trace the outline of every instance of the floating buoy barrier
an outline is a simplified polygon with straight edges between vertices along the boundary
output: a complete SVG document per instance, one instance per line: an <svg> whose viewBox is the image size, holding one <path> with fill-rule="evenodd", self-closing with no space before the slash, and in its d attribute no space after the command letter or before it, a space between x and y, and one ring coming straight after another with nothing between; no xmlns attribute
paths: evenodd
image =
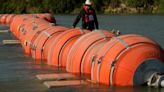
<svg viewBox="0 0 164 92"><path fill-rule="evenodd" d="M120 35L119 31L116 32L108 30L96 30L92 31L86 30L79 28L72 28L66 27L59 25L55 25L57 20L50 14L47 13L43 14L0 14L0 23L10 26L10 30L16 38L18 40L3 41L4 44L16 44L18 43L22 45L25 54L30 55L34 58L36 64L40 64L43 63L54 67L63 68L69 73L63 74L50 74L38 75L36 76L42 80L53 79L57 79L59 75L66 79L74 78L73 74L87 78L90 82L94 83L103 84L111 86L133 86L144 85L156 87L164 87L164 50L160 46L160 45L151 39L140 35L132 34L128 34ZM87 83L77 79L69 80L65 81L61 79L60 81L56 81L44 82L45 85L50 88L55 86L56 87L60 86L79 85ZM5 31L0 31L1 32L7 32Z"/></svg>

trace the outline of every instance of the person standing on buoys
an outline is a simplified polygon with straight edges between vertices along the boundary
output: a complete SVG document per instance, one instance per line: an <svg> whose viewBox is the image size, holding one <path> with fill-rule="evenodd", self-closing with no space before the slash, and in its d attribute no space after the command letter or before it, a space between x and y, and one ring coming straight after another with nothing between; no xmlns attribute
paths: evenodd
<svg viewBox="0 0 164 92"><path fill-rule="evenodd" d="M85 29L91 30L91 31L95 29L99 29L98 21L97 18L95 10L92 8L92 2L90 0L86 0L86 1L82 9L76 18L73 24L74 29L82 17L82 28Z"/></svg>

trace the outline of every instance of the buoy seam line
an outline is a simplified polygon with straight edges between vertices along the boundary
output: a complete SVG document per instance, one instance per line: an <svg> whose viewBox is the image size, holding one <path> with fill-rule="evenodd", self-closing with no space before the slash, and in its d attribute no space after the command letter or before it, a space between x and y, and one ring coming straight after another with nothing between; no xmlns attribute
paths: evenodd
<svg viewBox="0 0 164 92"><path fill-rule="evenodd" d="M82 62L81 65L81 71L79 72L83 73L84 60L84 59L86 56L86 54L84 54L84 55L81 62ZM95 45L91 45L93 46L89 48L88 51L92 49L93 47L97 45L98 44L93 44ZM93 56L91 60L93 60L93 57L95 56ZM87 51L86 52L87 54Z"/></svg>
<svg viewBox="0 0 164 92"><path fill-rule="evenodd" d="M71 57L70 54L72 53L68 53L68 57L69 56L70 56L70 60L70 62L68 62L69 60L69 58L67 58L66 62L66 66L70 65L71 64L71 61L76 49L73 48L77 48L77 46L75 47L70 49L70 51L72 51L73 55L71 55ZM85 36L81 37L74 43L74 44L78 43L85 38L83 37ZM66 67L66 70L69 71L70 70L71 71L70 67ZM89 34L84 35L86 36L91 35ZM87 37L87 38L88 38L89 37Z"/></svg>
<svg viewBox="0 0 164 92"><path fill-rule="evenodd" d="M51 48L53 49L50 51L50 54L48 58L51 58L50 59L49 62L50 60L50 64L52 64L52 58L49 57L54 57L52 56L54 51L55 51L55 48ZM58 40L55 40L52 45L53 47L56 43L57 42L58 44ZM59 61L58 64L59 66ZM70 28L70 30L71 30L71 29Z"/></svg>
<svg viewBox="0 0 164 92"><path fill-rule="evenodd" d="M60 66L60 61L59 61L61 56L61 52L63 52L64 47L71 41L76 38L80 36L81 35L83 34L78 34L80 35L77 35L73 37L72 38L67 40L62 47L59 52L58 59L58 66Z"/></svg>
<svg viewBox="0 0 164 92"><path fill-rule="evenodd" d="M99 42L97 42L97 43L93 45L88 49L84 55L82 59L81 68L81 73L85 72L83 71L84 63L84 58L85 58L87 54L86 53L88 53L92 48L93 50L93 47L97 45ZM92 61L94 61L93 58L94 60L93 56L94 57L93 55L92 57L89 61L89 64L92 64ZM106 40L108 39L104 39L104 41L102 38L102 42L104 42ZM105 44L105 43L101 46L102 48Z"/></svg>
<svg viewBox="0 0 164 92"><path fill-rule="evenodd" d="M70 64L71 64L72 58L74 54L76 49L73 49L71 46L70 51L72 51L71 53L69 51L68 56L70 56L70 62L68 62L69 61L69 58L67 58L67 60L66 60L66 69L68 71L70 70L71 71L71 65ZM83 39L83 37L80 38L74 44L78 43L80 40ZM73 55L70 56L71 53L73 53ZM77 45L75 45L76 47L75 48L77 48ZM70 65L70 67L68 65ZM73 51L72 50L73 50ZM69 68L68 67L69 67Z"/></svg>
<svg viewBox="0 0 164 92"><path fill-rule="evenodd" d="M52 61L52 59L50 57L52 57L51 54L53 53L54 49L53 50L50 50L50 54L49 53L47 59L50 58L49 62L50 61L49 63L52 64L51 60ZM65 30L59 30L59 31L57 31L52 34L51 34L51 36L57 33L61 33L61 32L64 32ZM54 46L55 42L53 42L51 46ZM49 39L49 36L48 39L44 42L44 45L45 45L46 41ZM56 40L55 40L56 41ZM44 46L43 47L44 47Z"/></svg>
<svg viewBox="0 0 164 92"><path fill-rule="evenodd" d="M113 44L109 47L108 48L105 52L104 50L104 55L103 53L102 58L109 50L111 48L116 44L119 42L116 40L114 40ZM94 74L94 69L95 66L94 65L96 61L93 61L92 63L91 75L91 78L94 79L94 75L93 76L92 74ZM111 39L113 39L112 37ZM114 43L115 42L117 43ZM99 52L98 51L98 53L99 53ZM96 54L96 56L97 56L97 55ZM97 78L97 77L96 76L96 78Z"/></svg>
<svg viewBox="0 0 164 92"><path fill-rule="evenodd" d="M51 37L50 35L43 44L42 49L41 57L45 56L44 55L43 50L44 52L45 46L45 45L52 36L58 33L60 33L66 30L60 30L56 32L55 31L52 35L51 33ZM51 57L49 55L49 53L47 57Z"/></svg>
<svg viewBox="0 0 164 92"><path fill-rule="evenodd" d="M124 48L129 48L128 42L127 44L122 38L117 37L113 37L115 40L116 38L116 43L112 43L114 44L112 45L106 50L104 55L106 55L109 50L118 43L120 42L121 43L126 47ZM101 59L98 60L98 69L96 77L97 75L96 79L98 83L99 81L100 70L101 64L100 64L102 61L104 56L102 56ZM110 85L112 85L112 81L110 81ZM113 67L113 66L112 65L112 67ZM111 75L111 74L110 73L110 75ZM111 78L111 77L110 76L110 78Z"/></svg>
<svg viewBox="0 0 164 92"><path fill-rule="evenodd" d="M116 39L115 40L115 36L112 36L111 40L114 40L112 44L114 45L110 45L110 47L108 47L108 49L103 53L102 58L105 54L106 56L106 53L116 44L120 42ZM126 39L130 37L141 37L143 36L135 35L129 35L127 36L119 39ZM114 43L114 42L115 42L116 43Z"/></svg>
<svg viewBox="0 0 164 92"><path fill-rule="evenodd" d="M31 36L29 40L28 38L26 39L30 42L31 46L33 46L33 42L35 37L41 33L43 31L49 28L45 28L43 29L39 31L39 29L32 37ZM35 47L34 48L35 50Z"/></svg>
<svg viewBox="0 0 164 92"><path fill-rule="evenodd" d="M51 35L47 32L48 28L47 30L43 31L44 32L39 34L42 35L43 34L44 36L44 34L49 38ZM38 45L40 41L37 41L37 43L33 45L37 46L38 46ZM41 47L41 53L43 49ZM46 40L47 40L47 39L46 38Z"/></svg>
<svg viewBox="0 0 164 92"><path fill-rule="evenodd" d="M72 57L74 56L75 52L76 49L73 49L73 54L70 59L70 71L72 71ZM83 37L81 38L77 41L75 42L78 43L80 41L82 41L80 40L85 38ZM97 31L97 33L101 33L103 31ZM103 37L100 37L100 39L105 37L101 35L99 35ZM87 35L88 37L90 34ZM106 35L106 37L107 37L107 36ZM89 41L89 38L88 39ZM93 42L93 44L94 44L94 43ZM76 47L77 47L77 46L76 45ZM81 65L81 62L80 63ZM67 69L68 69L68 68L67 67ZM86 35L85 35L85 36L86 36Z"/></svg>
<svg viewBox="0 0 164 92"><path fill-rule="evenodd" d="M112 63L110 64L111 65L111 69L110 69L110 85L113 86L113 75L115 70L115 67L117 62L121 56L127 51L128 51L128 49L130 49L130 47L127 48L123 50L122 51L121 53L119 53L119 54L114 61L112 61ZM132 47L131 48L132 48Z"/></svg>
<svg viewBox="0 0 164 92"><path fill-rule="evenodd" d="M70 54L73 53L73 56L72 54L70 60L69 64L70 62L70 71L72 71L72 59L75 53L76 49L77 49L77 45L75 45L76 47L72 48L69 50L73 52L69 53L71 52L68 53ZM84 35L83 37L79 38L74 44L78 43L82 40L84 39ZM90 40L88 38L87 36L86 40ZM86 35L88 36L90 34ZM71 50L73 49L73 51ZM70 56L70 55L67 55L69 56Z"/></svg>
<svg viewBox="0 0 164 92"><path fill-rule="evenodd" d="M70 71L74 71L72 69L72 62L74 61L70 60ZM100 37L98 40L102 38L104 37ZM94 42L97 42L95 41L91 43L94 44ZM75 50L74 48L74 53L73 54L75 54ZM77 71L81 71L79 70L82 68L78 67L81 68ZM81 65L81 61L80 59L80 63ZM86 39L89 40L89 39L90 38ZM77 40L80 41L82 40ZM74 55L71 56L73 57ZM98 32L100 32L99 30ZM81 39L83 39L82 37ZM100 36L101 36L101 35L100 34ZM91 46L91 45L90 44L90 46ZM76 45L76 47L77 47L77 46ZM84 52L85 54L85 51ZM71 59L72 59L72 58L71 57Z"/></svg>
<svg viewBox="0 0 164 92"><path fill-rule="evenodd" d="M45 44L48 40L50 38L57 33L63 32L65 30L61 30L53 33L48 37L47 38L43 45L42 50L44 50L44 46Z"/></svg>
<svg viewBox="0 0 164 92"><path fill-rule="evenodd" d="M43 31L43 34L41 31L40 35L44 34L49 37L50 36L52 36L46 31L52 28L47 28L47 29ZM40 41L36 41L38 42L35 44L33 42L33 46L35 46L35 49L33 49L35 53L36 48L38 45ZM36 40L36 39L35 38L35 40ZM34 42L35 42L35 41L34 40ZM42 50L42 49L41 48L41 50Z"/></svg>
<svg viewBox="0 0 164 92"><path fill-rule="evenodd" d="M58 67L60 63L59 63L59 58L60 58L60 56L58 56ZM68 29L68 30L74 30L74 29ZM52 65L52 59L50 61ZM81 29L78 30L81 32ZM78 35L82 35L83 33L80 34ZM74 39L74 37L73 38ZM64 44L66 44L64 43ZM59 52L59 53L61 53ZM59 55L61 55L59 54ZM70 31L71 32L71 31ZM84 32L85 33L85 32ZM75 37L76 38L76 37ZM54 49L53 49L54 50ZM52 54L52 53L51 53Z"/></svg>
<svg viewBox="0 0 164 92"><path fill-rule="evenodd" d="M88 49L85 49L84 53L82 54L82 58L80 60L80 68L79 66L80 69L79 70L81 75L81 68L82 60L85 54L90 47L93 47L91 46L95 44L100 41L101 41L105 38L109 38L111 37L105 37L103 38L101 38L95 41L90 45L86 48Z"/></svg>
<svg viewBox="0 0 164 92"><path fill-rule="evenodd" d="M78 36L76 37L75 38L70 40L71 41L77 38L78 38ZM61 56L60 54L59 61L61 61ZM64 44L67 45L69 43ZM67 63L67 59L65 62ZM65 47L66 46L62 47L65 48ZM63 53L63 52L64 51L60 52Z"/></svg>

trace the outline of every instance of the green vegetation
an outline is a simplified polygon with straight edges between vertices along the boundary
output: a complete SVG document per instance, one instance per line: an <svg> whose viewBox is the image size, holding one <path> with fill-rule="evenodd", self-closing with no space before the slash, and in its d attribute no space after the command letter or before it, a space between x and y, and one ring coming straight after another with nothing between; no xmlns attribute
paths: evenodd
<svg viewBox="0 0 164 92"><path fill-rule="evenodd" d="M78 13L85 1L86 0L1 0L0 7L0 13L41 13L48 12L58 14L73 14ZM94 4L93 5L97 12L100 13L119 13L117 14L123 13L127 14L132 13L139 13L144 14L142 13L150 14L159 13L164 14L164 0L92 0Z"/></svg>

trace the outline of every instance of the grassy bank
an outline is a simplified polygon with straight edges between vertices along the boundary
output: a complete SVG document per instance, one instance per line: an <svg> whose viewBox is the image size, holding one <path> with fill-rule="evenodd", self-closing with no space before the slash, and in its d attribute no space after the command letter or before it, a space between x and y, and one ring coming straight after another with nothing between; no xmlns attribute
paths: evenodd
<svg viewBox="0 0 164 92"><path fill-rule="evenodd" d="M18 0L1 0L0 11L0 13L38 13L42 13L47 12L57 14L77 14L80 10L85 1L86 0ZM103 14L164 14L164 0L92 0L93 2L93 6L96 10L98 13Z"/></svg>

